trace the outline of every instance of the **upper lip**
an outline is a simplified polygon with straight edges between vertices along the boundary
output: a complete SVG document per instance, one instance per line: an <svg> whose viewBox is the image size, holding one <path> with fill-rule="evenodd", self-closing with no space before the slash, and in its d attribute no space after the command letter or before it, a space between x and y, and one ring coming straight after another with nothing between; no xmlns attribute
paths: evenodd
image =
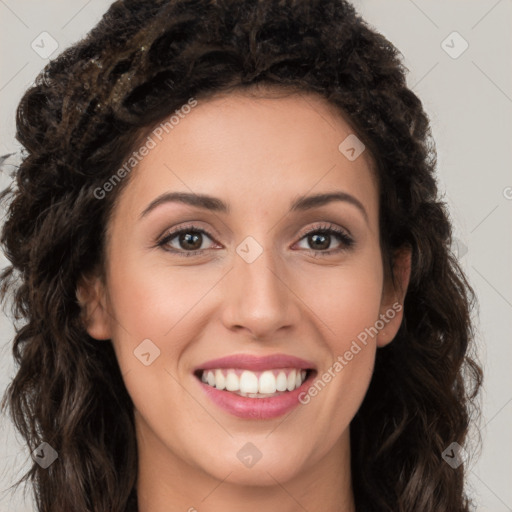
<svg viewBox="0 0 512 512"><path fill-rule="evenodd" d="M315 369L314 363L294 356L283 354L275 354L261 357L249 354L237 354L208 361L196 367L194 371L222 368L244 369L254 371L261 371L269 369L291 368L304 369Z"/></svg>

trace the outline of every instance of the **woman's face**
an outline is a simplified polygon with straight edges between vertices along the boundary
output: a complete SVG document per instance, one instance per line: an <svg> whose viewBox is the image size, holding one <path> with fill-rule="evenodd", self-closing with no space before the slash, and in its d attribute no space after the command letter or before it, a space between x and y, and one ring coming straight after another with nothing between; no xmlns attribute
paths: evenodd
<svg viewBox="0 0 512 512"><path fill-rule="evenodd" d="M199 103L170 128L151 134L156 144L136 166L113 211L108 236L105 289L96 280L97 306L91 309L88 331L94 338L112 340L126 386L134 404L140 463L160 468L171 466L234 483L271 485L299 477L314 467L349 458L349 425L361 403L371 379L376 349L392 340L402 319L394 292L385 284L379 239L378 194L368 154L353 137L351 128L321 98L307 94L276 98L255 98L239 92ZM176 193L217 198L190 203L171 199ZM242 397L235 391L241 380L245 393L264 391L268 398ZM240 356L239 360L214 362L229 356ZM298 380L306 368L306 383ZM331 199L310 199L325 194ZM182 235L168 235L183 228ZM271 395L276 386L284 391Z"/></svg>

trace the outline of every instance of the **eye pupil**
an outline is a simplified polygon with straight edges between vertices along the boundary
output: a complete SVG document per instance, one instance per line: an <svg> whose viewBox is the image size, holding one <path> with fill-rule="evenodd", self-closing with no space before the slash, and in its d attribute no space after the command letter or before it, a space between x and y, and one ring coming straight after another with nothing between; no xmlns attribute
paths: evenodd
<svg viewBox="0 0 512 512"><path fill-rule="evenodd" d="M309 236L309 238L315 242L313 244L315 249L326 249L330 246L329 242L330 238L328 235L320 234L314 234ZM316 243L319 239L323 239L324 243L320 242L320 244Z"/></svg>
<svg viewBox="0 0 512 512"><path fill-rule="evenodd" d="M194 240L196 242L195 245L189 246L185 246L184 248L195 250L200 248L202 240L201 241L202 235L199 233L191 235L190 232L188 233L184 233L179 236L179 241L181 245L182 243L189 244L194 244Z"/></svg>

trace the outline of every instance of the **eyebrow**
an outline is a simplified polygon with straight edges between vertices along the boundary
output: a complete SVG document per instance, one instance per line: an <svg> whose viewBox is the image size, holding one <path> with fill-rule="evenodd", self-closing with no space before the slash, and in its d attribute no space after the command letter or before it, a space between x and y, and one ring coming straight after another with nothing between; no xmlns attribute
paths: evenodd
<svg viewBox="0 0 512 512"><path fill-rule="evenodd" d="M144 217L157 207L166 203L175 202L197 207L216 212L229 214L230 210L229 205L222 200L208 195L182 192L168 192L159 196L148 205L141 214L140 218ZM293 201L290 207L290 212L299 211L304 211L325 205L334 201L339 201L346 202L358 208L368 223L368 215L362 203L355 197L345 192L340 191L331 193L323 193L309 196L305 195L299 197Z"/></svg>

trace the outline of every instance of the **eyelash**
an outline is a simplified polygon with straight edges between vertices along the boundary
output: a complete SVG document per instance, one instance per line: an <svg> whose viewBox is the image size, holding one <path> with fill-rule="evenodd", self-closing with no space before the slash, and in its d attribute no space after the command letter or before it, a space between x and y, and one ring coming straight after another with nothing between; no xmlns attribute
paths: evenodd
<svg viewBox="0 0 512 512"><path fill-rule="evenodd" d="M342 246L334 250L327 251L310 249L311 253L330 256L345 251L353 246L355 242L345 231L331 224L327 224L316 227L306 232L300 237L299 241L312 234L337 235L342 245ZM189 257L198 255L209 249L201 249L193 251L188 251L165 247L168 243L182 233L199 233L208 237L213 240L213 236L206 231L192 224L169 233L157 242L156 246L164 248L167 251L182 256Z"/></svg>

